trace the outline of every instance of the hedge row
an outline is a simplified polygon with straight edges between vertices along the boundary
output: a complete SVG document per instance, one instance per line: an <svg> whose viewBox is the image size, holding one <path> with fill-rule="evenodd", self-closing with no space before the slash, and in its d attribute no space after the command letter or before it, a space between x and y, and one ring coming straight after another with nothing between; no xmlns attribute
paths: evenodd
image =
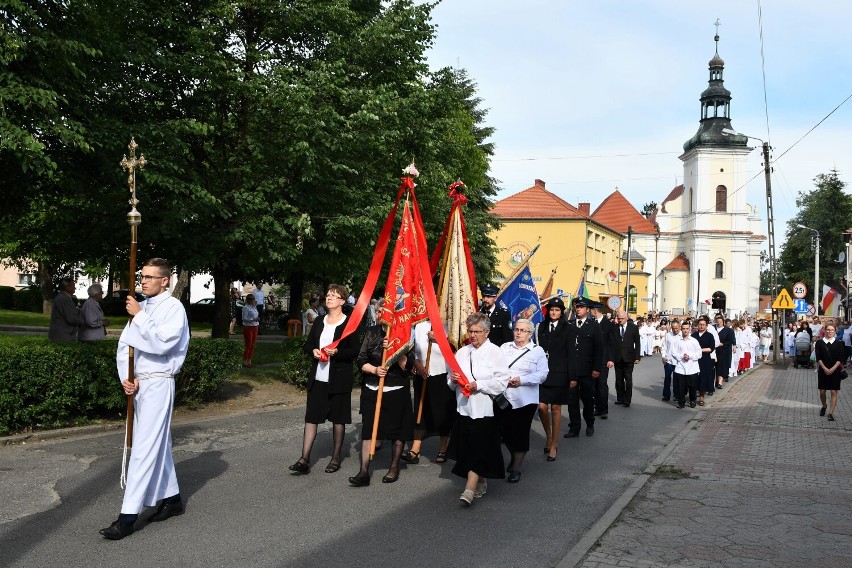
<svg viewBox="0 0 852 568"><path fill-rule="evenodd" d="M77 424L96 418L119 418L124 415L126 400L117 378L115 359L117 341L105 340L100 342L75 344L56 344L41 338L21 338L0 343L0 434L29 429L53 428ZM176 402L192 406L214 397L223 381L231 374L237 371L241 357L242 344L224 339L191 339L188 354L182 371L176 378Z"/></svg>
<svg viewBox="0 0 852 568"><path fill-rule="evenodd" d="M43 297L40 289L36 287L31 287L13 291L13 298L12 309L31 312L43 313Z"/></svg>
<svg viewBox="0 0 852 568"><path fill-rule="evenodd" d="M13 296L14 296L15 288L10 286L0 286L0 309L12 309L14 305L14 301Z"/></svg>

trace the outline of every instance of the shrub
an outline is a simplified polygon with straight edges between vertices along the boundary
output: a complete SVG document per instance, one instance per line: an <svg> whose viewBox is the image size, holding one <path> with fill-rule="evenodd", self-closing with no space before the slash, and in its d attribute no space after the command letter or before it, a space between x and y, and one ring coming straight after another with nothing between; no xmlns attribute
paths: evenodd
<svg viewBox="0 0 852 568"><path fill-rule="evenodd" d="M97 418L119 418L124 414L126 399L118 381L115 363L116 341L112 340L91 343L69 344L52 343L42 338L5 337L0 343L0 435L23 429L52 428L76 424ZM212 398L228 375L238 368L241 347L238 343L216 339L191 339L188 354L183 369L176 379L176 400L191 405Z"/></svg>
<svg viewBox="0 0 852 568"><path fill-rule="evenodd" d="M311 358L304 353L303 349L307 336L297 336L284 338L283 346L282 381L290 383L301 388L306 388L309 373L313 362ZM360 384L361 380L361 373L359 368L353 368L355 385Z"/></svg>
<svg viewBox="0 0 852 568"><path fill-rule="evenodd" d="M0 309L12 309L14 305L14 296L15 288L8 286L0 286Z"/></svg>
<svg viewBox="0 0 852 568"><path fill-rule="evenodd" d="M43 312L43 299L40 288L35 287L20 289L13 292L13 309L23 311L27 311L39 313Z"/></svg>

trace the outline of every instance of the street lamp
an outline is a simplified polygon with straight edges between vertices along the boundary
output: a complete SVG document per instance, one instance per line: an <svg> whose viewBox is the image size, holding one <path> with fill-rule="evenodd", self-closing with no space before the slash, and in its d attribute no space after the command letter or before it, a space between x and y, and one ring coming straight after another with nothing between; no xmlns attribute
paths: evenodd
<svg viewBox="0 0 852 568"><path fill-rule="evenodd" d="M721 130L723 136L737 135L760 141L762 144L767 204L768 243L770 267L770 279L771 291L774 293L777 287L777 281L775 247L774 216L772 202L771 179L771 172L769 150L770 148L769 143L759 138L743 134L729 128L725 128ZM780 328L777 320L774 320L773 331L773 364L778 363L778 353L780 349Z"/></svg>
<svg viewBox="0 0 852 568"><path fill-rule="evenodd" d="M819 296L820 274L819 269L820 247L820 236L817 230L797 223L797 227L808 230L813 232L815 237L815 275L814 298L814 303L815 315L819 315L819 304L818 302Z"/></svg>

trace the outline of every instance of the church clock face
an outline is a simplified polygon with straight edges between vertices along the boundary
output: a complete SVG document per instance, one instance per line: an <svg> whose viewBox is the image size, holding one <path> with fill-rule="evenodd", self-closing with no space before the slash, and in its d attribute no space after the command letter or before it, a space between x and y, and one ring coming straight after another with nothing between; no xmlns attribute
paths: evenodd
<svg viewBox="0 0 852 568"><path fill-rule="evenodd" d="M636 263L634 261L630 261L628 265L628 266L630 269L634 269L636 267Z"/></svg>

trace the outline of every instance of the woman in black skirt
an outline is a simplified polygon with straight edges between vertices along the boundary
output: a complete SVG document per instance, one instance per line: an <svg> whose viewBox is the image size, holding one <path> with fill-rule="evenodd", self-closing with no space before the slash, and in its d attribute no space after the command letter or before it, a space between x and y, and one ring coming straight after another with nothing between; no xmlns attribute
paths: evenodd
<svg viewBox="0 0 852 568"><path fill-rule="evenodd" d="M352 334L340 342L335 349L327 348L334 341L341 338L349 318L341 311L349 293L343 285L331 284L326 295L327 316L316 319L304 346L304 351L314 358L307 384L307 401L302 454L298 461L288 468L296 474L305 474L309 472L311 451L317 435L318 425L330 420L333 424L333 451L331 460L325 470L326 474L340 470L342 448L346 424L351 424L351 393L353 386L353 360L358 353L358 340L356 334Z"/></svg>
<svg viewBox="0 0 852 568"><path fill-rule="evenodd" d="M423 321L414 327L415 352L414 403L415 421L423 396L421 421L415 424L414 439L409 450L402 455L403 461L412 464L418 463L423 439L434 434L439 435L439 447L434 463L446 463L448 440L457 416L455 395L454 391L447 387L447 367L443 356L435 343L430 321Z"/></svg>
<svg viewBox="0 0 852 568"><path fill-rule="evenodd" d="M510 453L510 463L507 469L509 483L516 483L520 481L523 461L529 449L529 443L532 420L538 407L540 385L548 376L548 359L542 348L531 342L534 325L529 319L518 318L513 329L514 341L505 343L500 347L510 371L510 379L505 393L507 400L511 403L511 407L504 410L495 406L502 439Z"/></svg>
<svg viewBox="0 0 852 568"><path fill-rule="evenodd" d="M360 400L362 420L361 438L362 438L360 471L356 476L349 477L349 482L354 486L360 487L370 485L370 448L380 377L384 377L384 381L377 436L377 440L392 440L393 444L391 465L387 473L382 479L382 483L393 483L399 479L399 464L405 442L413 439L414 418L409 387L409 377L414 365L414 352L410 350L388 368L382 366L384 350L387 344L384 327L380 325L374 325L367 329L356 364L361 369L363 381Z"/></svg>
<svg viewBox="0 0 852 568"><path fill-rule="evenodd" d="M552 298L547 304L548 315L538 328L538 344L547 354L549 371L546 381L539 386L539 415L546 437L544 452L547 456L547 461L555 461L557 456L557 442L559 438L561 422L561 405L568 403L569 391L568 368L568 328L567 321L563 316L565 309L564 302L559 298Z"/></svg>
<svg viewBox="0 0 852 568"><path fill-rule="evenodd" d="M842 373L846 354L844 343L836 338L836 328L834 323L829 323L824 326L825 337L815 342L815 356L818 366L818 382L819 396L821 403L820 416L824 416L827 410L826 391L831 391L830 409L828 415L828 420L833 421L839 394Z"/></svg>
<svg viewBox="0 0 852 568"><path fill-rule="evenodd" d="M494 416L494 404L491 397L499 395L506 390L510 377L510 371L500 349L487 339L491 326L487 314L477 312L470 315L466 321L470 344L463 347L456 353L456 360L468 379L469 396L459 383L461 376L453 371L448 380L448 385L456 391L457 409L460 416L451 443L457 461L451 472L466 479L465 489L460 497L461 503L470 506L475 498L483 497L487 489L486 478L502 479L504 475L504 466L499 429Z"/></svg>

